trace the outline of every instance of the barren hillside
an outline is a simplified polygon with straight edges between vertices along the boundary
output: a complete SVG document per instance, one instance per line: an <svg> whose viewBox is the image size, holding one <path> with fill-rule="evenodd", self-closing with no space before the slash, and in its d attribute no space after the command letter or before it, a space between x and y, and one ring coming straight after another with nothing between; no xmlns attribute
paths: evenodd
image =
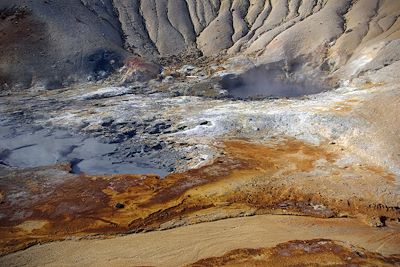
<svg viewBox="0 0 400 267"><path fill-rule="evenodd" d="M258 62L264 63L284 60L296 71L304 72L317 69L330 74L334 73L340 78L353 77L368 71L388 67L399 60L400 2L392 0L302 0L205 0L201 1L189 0L112 0L94 1L90 0L50 1L5 0L0 3L0 32L2 40L0 44L0 79L4 88L16 83L24 87L40 84L50 88L56 88L78 80L85 80L89 76L100 78L119 68L127 58L138 56L158 62L161 57L179 56L177 60L184 64L200 55L214 57L218 54L233 56L244 55L257 58Z"/></svg>

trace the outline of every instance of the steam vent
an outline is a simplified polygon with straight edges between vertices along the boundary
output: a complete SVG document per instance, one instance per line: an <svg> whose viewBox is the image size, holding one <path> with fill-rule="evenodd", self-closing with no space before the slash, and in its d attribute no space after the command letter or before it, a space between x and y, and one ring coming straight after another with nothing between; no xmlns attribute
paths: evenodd
<svg viewBox="0 0 400 267"><path fill-rule="evenodd" d="M0 0L0 266L97 266L172 266L400 266L400 0Z"/></svg>

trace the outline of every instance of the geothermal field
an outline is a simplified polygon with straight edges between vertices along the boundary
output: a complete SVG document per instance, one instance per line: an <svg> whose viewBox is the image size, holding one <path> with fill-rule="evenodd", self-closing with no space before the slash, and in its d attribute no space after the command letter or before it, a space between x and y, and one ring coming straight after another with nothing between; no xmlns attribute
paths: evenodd
<svg viewBox="0 0 400 267"><path fill-rule="evenodd" d="M0 4L0 266L345 266L400 266L400 0L394 0L2 0Z"/></svg>

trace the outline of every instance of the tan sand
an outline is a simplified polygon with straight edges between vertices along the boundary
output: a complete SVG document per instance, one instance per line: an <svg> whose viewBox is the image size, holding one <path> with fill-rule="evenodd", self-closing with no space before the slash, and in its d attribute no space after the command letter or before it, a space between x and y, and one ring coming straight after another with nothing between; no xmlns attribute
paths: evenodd
<svg viewBox="0 0 400 267"><path fill-rule="evenodd" d="M341 241L365 248L365 249L385 255L396 254L400 253L400 235L398 230L393 226L382 228L372 228L354 219L320 219L308 217L291 216L263 215L259 216L230 219L182 227L170 230L128 235L102 240L88 240L55 242L32 247L23 251L8 255L0 259L0 266L125 266L151 265L162 266L178 266L195 262L200 259L222 255L231 250L241 248L248 248L271 247L290 240L304 240L320 238L324 238Z"/></svg>

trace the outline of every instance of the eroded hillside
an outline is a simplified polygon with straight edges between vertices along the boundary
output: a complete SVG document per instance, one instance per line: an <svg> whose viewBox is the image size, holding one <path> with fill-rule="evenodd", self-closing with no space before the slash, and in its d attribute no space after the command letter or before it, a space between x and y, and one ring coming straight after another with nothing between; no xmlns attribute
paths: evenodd
<svg viewBox="0 0 400 267"><path fill-rule="evenodd" d="M307 73L316 69L335 75L342 79L357 76L371 70L388 68L399 59L400 2L391 0L341 0L337 1L319 0L222 0L186 1L160 0L116 0L94 1L87 0L57 1L7 1L0 3L1 32L3 40L0 44L0 75L3 89L16 84L26 87L37 85L54 88L76 81L101 78L121 67L129 57L139 56L158 62L160 58L178 55L178 62L187 63L200 55L214 57L218 54L233 56L245 55L254 58L260 63L274 62L283 60L294 66L292 70Z"/></svg>

